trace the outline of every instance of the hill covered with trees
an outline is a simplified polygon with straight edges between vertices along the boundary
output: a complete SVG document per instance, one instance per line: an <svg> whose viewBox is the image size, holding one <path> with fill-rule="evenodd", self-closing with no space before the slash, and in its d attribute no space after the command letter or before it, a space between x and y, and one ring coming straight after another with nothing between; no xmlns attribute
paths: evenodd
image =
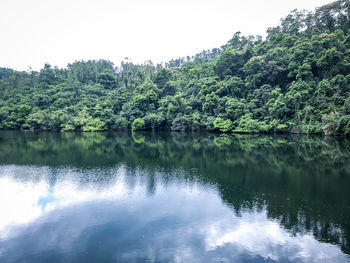
<svg viewBox="0 0 350 263"><path fill-rule="evenodd" d="M38 72L34 71L20 72L5 68L0 68L0 129L60 130L65 131L92 131L126 129L138 130L145 129L170 129L174 131L192 131L203 130L227 132L245 132L249 133L266 132L318 133L331 134L350 134L350 1L340 0L311 12L294 10L286 17L282 19L280 25L267 30L267 36L265 40L258 36L243 36L238 32L221 48L205 51L195 56L173 60L161 65L154 65L151 61L140 65L125 61L117 68L112 62L103 60L94 61L77 61L62 69L47 64Z"/></svg>

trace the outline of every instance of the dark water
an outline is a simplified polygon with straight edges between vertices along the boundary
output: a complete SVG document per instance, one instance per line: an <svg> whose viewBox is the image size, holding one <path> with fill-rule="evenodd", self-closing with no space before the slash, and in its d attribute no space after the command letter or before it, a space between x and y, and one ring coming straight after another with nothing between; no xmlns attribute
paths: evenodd
<svg viewBox="0 0 350 263"><path fill-rule="evenodd" d="M0 133L0 262L221 262L350 262L350 141L340 138L330 138L299 136L228 136L212 134L140 133L135 134L119 133L50 133L4 132Z"/></svg>

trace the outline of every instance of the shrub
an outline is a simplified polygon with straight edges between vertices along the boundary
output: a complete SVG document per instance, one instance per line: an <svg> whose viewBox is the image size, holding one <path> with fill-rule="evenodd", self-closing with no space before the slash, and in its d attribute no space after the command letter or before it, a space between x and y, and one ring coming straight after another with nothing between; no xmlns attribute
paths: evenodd
<svg viewBox="0 0 350 263"><path fill-rule="evenodd" d="M128 128L129 124L129 122L125 117L117 116L115 122L115 128L118 129L124 129Z"/></svg>
<svg viewBox="0 0 350 263"><path fill-rule="evenodd" d="M227 119L228 120L224 120L221 118L217 118L214 122L214 126L217 130L218 129L222 132L226 132L231 131L234 127L233 122L231 120Z"/></svg>
<svg viewBox="0 0 350 263"><path fill-rule="evenodd" d="M132 124L132 131L141 130L143 130L145 127L145 122L143 118L138 118L134 120Z"/></svg>
<svg viewBox="0 0 350 263"><path fill-rule="evenodd" d="M270 125L269 125L262 121L258 121L258 120L252 118L252 114L250 113L241 117L241 118L239 121L238 127L234 130L235 132L252 133L266 132L270 130L271 129Z"/></svg>

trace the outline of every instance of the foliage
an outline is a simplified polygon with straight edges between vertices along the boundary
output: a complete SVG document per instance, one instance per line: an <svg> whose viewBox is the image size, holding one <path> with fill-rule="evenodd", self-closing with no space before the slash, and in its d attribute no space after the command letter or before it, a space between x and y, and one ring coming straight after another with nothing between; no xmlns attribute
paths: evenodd
<svg viewBox="0 0 350 263"><path fill-rule="evenodd" d="M245 133L263 132L267 132L269 131L271 127L269 125L262 121L258 121L258 120L252 118L252 114L250 113L248 113L241 118L238 124L238 127L233 131Z"/></svg>
<svg viewBox="0 0 350 263"><path fill-rule="evenodd" d="M132 131L141 130L145 128L145 123L144 119L140 118L138 118L134 120L131 127L132 127Z"/></svg>
<svg viewBox="0 0 350 263"><path fill-rule="evenodd" d="M224 120L221 118L217 118L214 122L214 126L215 128L220 130L222 132L227 132L232 130L233 126L233 125L232 121L228 119L229 120Z"/></svg>
<svg viewBox="0 0 350 263"><path fill-rule="evenodd" d="M66 130L94 131L128 129L146 129L151 130L170 129L174 131L220 130L222 132L275 132L349 134L349 125L347 119L350 112L350 3L346 0L338 0L331 4L318 8L314 13L295 10L282 20L279 26L267 29L267 37L264 41L260 36L243 36L238 32L224 45L220 48L204 51L192 57L181 58L162 64L155 65L151 62L136 64L123 61L118 68L109 61L101 60L77 61L62 69L47 64L38 72L34 71L20 72L5 68L0 68L0 129Z"/></svg>

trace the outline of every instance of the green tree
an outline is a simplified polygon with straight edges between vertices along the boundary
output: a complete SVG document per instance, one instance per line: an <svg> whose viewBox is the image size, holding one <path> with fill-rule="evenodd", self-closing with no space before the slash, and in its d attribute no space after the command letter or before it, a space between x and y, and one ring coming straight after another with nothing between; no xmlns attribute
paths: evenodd
<svg viewBox="0 0 350 263"><path fill-rule="evenodd" d="M138 118L134 120L131 127L132 127L132 131L143 130L145 127L145 122L143 118Z"/></svg>

